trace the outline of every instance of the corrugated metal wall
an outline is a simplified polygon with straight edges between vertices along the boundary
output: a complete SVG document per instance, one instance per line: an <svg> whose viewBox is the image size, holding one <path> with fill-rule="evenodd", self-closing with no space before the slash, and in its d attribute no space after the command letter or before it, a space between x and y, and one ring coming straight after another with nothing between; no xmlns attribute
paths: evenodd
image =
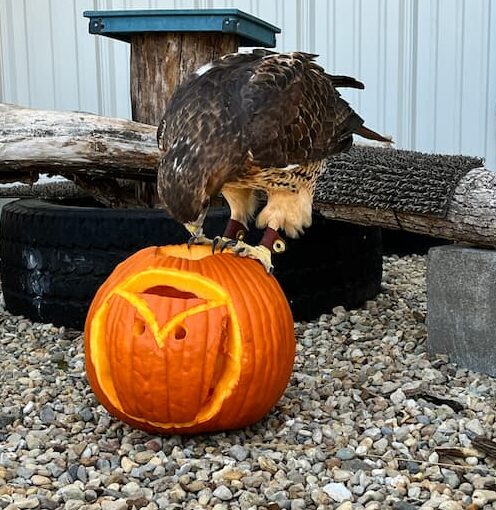
<svg viewBox="0 0 496 510"><path fill-rule="evenodd" d="M496 169L496 5L490 0L74 0L1 0L0 5L0 100L41 108L90 111L113 116L130 117L128 85L129 61L128 47L125 43L89 35L83 10L142 8L209 8L236 7L258 16L282 28L283 32L278 37L278 49L311 51L320 55L319 60L329 71L353 75L366 83L366 90L347 92L346 96L371 127L394 136L398 147L433 152L460 153L486 156L489 167Z"/></svg>

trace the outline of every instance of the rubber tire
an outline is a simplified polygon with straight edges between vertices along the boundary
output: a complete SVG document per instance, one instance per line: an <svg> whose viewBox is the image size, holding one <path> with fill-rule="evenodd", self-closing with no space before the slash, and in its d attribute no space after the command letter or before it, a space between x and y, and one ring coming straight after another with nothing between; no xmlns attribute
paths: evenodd
<svg viewBox="0 0 496 510"><path fill-rule="evenodd" d="M136 251L146 246L182 243L187 240L187 234L183 226L156 209L109 209L87 205L88 200L48 201L27 199L8 203L2 210L0 229L0 274L6 307L13 315L22 315L34 321L82 329L88 308L95 293L117 264ZM277 277L291 305L295 320L306 321L314 319L339 304L348 308L360 306L365 300L373 298L380 290L382 271L381 229L331 221L315 216L313 225L300 240L288 242L288 252L274 257ZM213 236L222 233L229 215L227 209L218 208L210 211L205 222L206 235ZM256 243L257 237L253 233L247 240Z"/></svg>

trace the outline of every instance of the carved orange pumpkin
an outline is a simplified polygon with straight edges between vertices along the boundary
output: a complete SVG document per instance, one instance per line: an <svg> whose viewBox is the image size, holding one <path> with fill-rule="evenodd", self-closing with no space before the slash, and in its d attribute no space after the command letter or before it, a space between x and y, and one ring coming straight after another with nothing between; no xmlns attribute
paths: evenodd
<svg viewBox="0 0 496 510"><path fill-rule="evenodd" d="M267 274L259 262L240 258L228 253L212 255L209 247L179 245L143 249L120 264L99 289L88 312L85 328L85 351L87 375L97 397L110 413L133 426L155 433L190 433L240 428L261 419L279 399L286 387L293 367L295 344L292 314L282 291L274 277Z"/></svg>

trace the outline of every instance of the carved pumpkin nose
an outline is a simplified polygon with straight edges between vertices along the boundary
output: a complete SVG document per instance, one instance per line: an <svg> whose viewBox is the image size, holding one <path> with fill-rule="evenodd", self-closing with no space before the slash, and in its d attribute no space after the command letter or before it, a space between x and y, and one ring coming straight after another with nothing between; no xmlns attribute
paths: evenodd
<svg viewBox="0 0 496 510"><path fill-rule="evenodd" d="M293 366L295 347L292 316L284 296L275 279L266 273L256 261L238 258L230 254L212 255L208 247L196 246L191 248L174 246L163 248L148 248L137 253L119 265L97 293L88 314L85 331L86 364L89 381L98 398L111 413L134 426L156 432L197 432L241 427L260 419L276 403L286 386Z"/></svg>

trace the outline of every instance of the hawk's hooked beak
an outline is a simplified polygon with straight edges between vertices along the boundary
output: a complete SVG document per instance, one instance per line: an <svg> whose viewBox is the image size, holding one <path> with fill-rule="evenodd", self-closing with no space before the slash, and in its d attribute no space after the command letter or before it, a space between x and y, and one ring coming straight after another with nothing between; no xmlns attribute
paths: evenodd
<svg viewBox="0 0 496 510"><path fill-rule="evenodd" d="M194 237L198 237L203 235L203 231L202 227L210 205L210 199L208 198L202 203L202 209L196 220L192 222L185 223L186 228Z"/></svg>

